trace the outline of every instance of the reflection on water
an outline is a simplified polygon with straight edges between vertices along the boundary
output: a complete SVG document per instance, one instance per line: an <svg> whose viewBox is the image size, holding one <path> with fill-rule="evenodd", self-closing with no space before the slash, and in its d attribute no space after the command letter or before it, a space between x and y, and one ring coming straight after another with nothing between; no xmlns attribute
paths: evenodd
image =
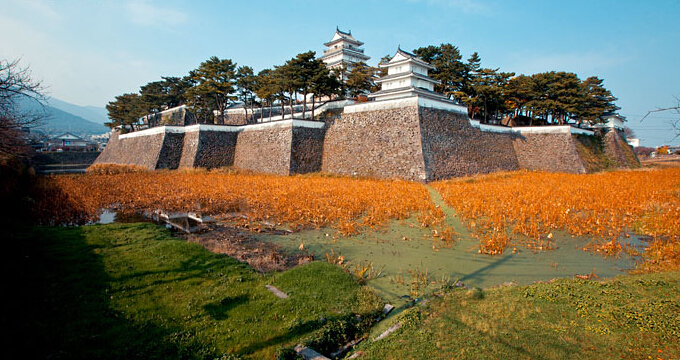
<svg viewBox="0 0 680 360"><path fill-rule="evenodd" d="M136 212L118 212L114 210L103 209L98 221L94 224L107 224L115 222L120 223L150 222L155 222L149 217L147 217L140 213Z"/></svg>
<svg viewBox="0 0 680 360"><path fill-rule="evenodd" d="M111 211L105 208L99 218L99 221L96 222L96 224L107 224L115 222L116 213L115 211Z"/></svg>
<svg viewBox="0 0 680 360"><path fill-rule="evenodd" d="M169 229L191 233L197 232L205 230L203 224L213 221L211 217L202 217L194 213L166 213L159 211L142 213L133 211L121 212L117 212L113 210L103 209L98 221L93 224L107 224L115 222L120 223L151 222L165 226Z"/></svg>

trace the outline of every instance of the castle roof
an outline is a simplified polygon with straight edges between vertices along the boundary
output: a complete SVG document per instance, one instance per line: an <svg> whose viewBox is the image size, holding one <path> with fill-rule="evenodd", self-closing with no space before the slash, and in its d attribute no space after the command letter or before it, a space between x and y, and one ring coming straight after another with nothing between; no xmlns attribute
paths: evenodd
<svg viewBox="0 0 680 360"><path fill-rule="evenodd" d="M418 73L409 71L407 72L397 73L395 74L387 75L375 80L376 83L380 83L389 80L411 77L419 78L420 79L431 82L435 84L440 84L441 82L428 76Z"/></svg>
<svg viewBox="0 0 680 360"><path fill-rule="evenodd" d="M452 104L456 104L455 102L450 100L444 95L440 93L436 92L420 87L408 86L397 88L392 89L382 90L372 93L367 96L370 98L376 98L376 100L382 97L394 98L395 96L400 98L409 96L418 95L423 97L440 101Z"/></svg>
<svg viewBox="0 0 680 360"><path fill-rule="evenodd" d="M328 47L329 47L339 42L346 42L351 43L357 46L360 46L364 44L363 42L357 40L352 36L351 31L347 32L340 31L336 26L336 31L333 37L329 42L323 44Z"/></svg>
<svg viewBox="0 0 680 360"><path fill-rule="evenodd" d="M370 59L370 57L366 55L361 51L359 51L352 49L344 47L341 47L341 48L329 50L325 51L323 57L322 55L321 59L329 58L338 54L339 53L348 54L357 57L361 59L366 60Z"/></svg>
<svg viewBox="0 0 680 360"><path fill-rule="evenodd" d="M397 51L393 57L392 57L388 63L384 64L379 64L379 68L386 68L392 66L398 65L404 63L413 62L417 64L430 70L436 69L431 65L417 56L413 54L403 50L399 46Z"/></svg>

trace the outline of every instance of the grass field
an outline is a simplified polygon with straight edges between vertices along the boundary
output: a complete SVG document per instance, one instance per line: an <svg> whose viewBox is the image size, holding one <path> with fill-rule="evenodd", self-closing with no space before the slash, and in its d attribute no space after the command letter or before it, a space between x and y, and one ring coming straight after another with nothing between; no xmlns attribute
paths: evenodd
<svg viewBox="0 0 680 360"><path fill-rule="evenodd" d="M383 304L371 291L339 268L324 262L315 262L283 272L263 275L227 257L209 253L199 246L169 236L167 231L153 224L137 223L88 226L75 228L38 228L20 233L13 240L23 245L20 252L21 284L18 300L22 309L17 346L25 357L65 359L69 358L274 359L279 349L299 343L310 343L329 352L325 339L358 313L369 320ZM680 271L619 277L602 282L564 279L548 283L468 291L444 286L425 305L407 309L381 323L368 338L373 339L390 324L402 322L402 328L381 341L364 341L357 350L363 352L362 359L536 358L540 359L583 358L671 359L680 357ZM265 289L264 284L272 284L289 295L290 299L279 299ZM342 342L361 333L336 336Z"/></svg>
<svg viewBox="0 0 680 360"><path fill-rule="evenodd" d="M509 287L469 291L456 289L446 292L439 298L433 298L424 307L417 306L401 313L395 321L403 324L399 330L381 341L364 343L358 350L364 353L361 359L674 359L680 358L680 271L655 274L624 276L600 282L568 279L522 287Z"/></svg>
<svg viewBox="0 0 680 360"><path fill-rule="evenodd" d="M210 253L199 246L171 237L167 231L152 223L102 225L72 228L41 228L23 232L11 240L21 244L19 269L22 269L18 302L23 310L21 317L17 347L25 358L196 359L212 359L234 353L247 359L273 359L278 349L305 341L326 327L360 314L367 318L382 307L381 301L368 289L359 285L355 279L338 268L325 262L314 262L285 272L263 275L228 257ZM271 284L289 295L289 299L279 299L265 288L264 284Z"/></svg>

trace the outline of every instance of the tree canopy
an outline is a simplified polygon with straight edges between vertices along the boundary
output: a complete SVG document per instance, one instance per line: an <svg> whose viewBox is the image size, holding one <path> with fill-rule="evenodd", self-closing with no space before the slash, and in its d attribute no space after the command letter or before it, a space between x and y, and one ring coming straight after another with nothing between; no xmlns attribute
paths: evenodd
<svg viewBox="0 0 680 360"><path fill-rule="evenodd" d="M188 90L186 94L189 106L200 123L213 123L224 124L224 117L225 111L230 102L236 101L235 89L237 77L236 74L236 64L229 59L222 59L214 56L199 65L197 69L191 71L188 78L192 85ZM217 118L215 118L215 112L217 112Z"/></svg>
<svg viewBox="0 0 680 360"><path fill-rule="evenodd" d="M148 113L142 100L142 96L135 93L127 93L115 97L114 101L107 103L106 108L111 121L105 124L111 128L120 127L125 131L130 130L134 130L134 125L138 123L140 118Z"/></svg>
<svg viewBox="0 0 680 360"><path fill-rule="evenodd" d="M348 95L354 98L370 91L375 87L375 79L376 69L367 65L363 61L355 64L353 68L348 73L346 81L346 87Z"/></svg>
<svg viewBox="0 0 680 360"><path fill-rule="evenodd" d="M432 46L422 47L414 50L414 54L435 67L435 69L430 72L430 76L435 79L440 81L440 84L435 86L435 91L445 94L448 98L460 98L464 89L467 71L465 64L461 61L462 57L458 48L450 44L442 44L439 46Z"/></svg>
<svg viewBox="0 0 680 360"><path fill-rule="evenodd" d="M243 102L246 113L246 118L248 118L248 108L254 106L256 102L255 94L257 78L254 74L253 69L249 66L242 66L237 69L236 76L236 82L238 99Z"/></svg>
<svg viewBox="0 0 680 360"><path fill-rule="evenodd" d="M329 71L321 59L315 58L315 52L307 50L283 63L261 71L256 75L251 66L239 66L231 60L213 56L183 77L163 77L140 87L138 94L122 94L108 105L111 127L134 124L141 116L155 113L186 103L197 122L224 124L225 110L237 100L243 102L246 118L252 122L255 106L261 106L260 118L265 104L269 106L271 119L271 107L278 103L283 115L286 103L294 113L293 105L301 98L303 118L308 110L307 103L311 98L313 118L317 99L336 95L354 97L378 89L374 78L386 75L386 69L373 68L362 62L339 70ZM459 48L449 43L416 48L413 53L436 67L428 74L440 82L434 89L454 101L467 105L469 116L484 122L496 122L505 117L527 117L534 123L597 123L602 121L603 116L618 109L615 104L616 98L604 87L603 80L594 76L581 80L576 74L562 71L552 71L528 75L502 71L498 68L484 67L479 53L473 52L465 62ZM146 116L148 126L159 126L158 116ZM385 64L391 57L385 55L380 62Z"/></svg>
<svg viewBox="0 0 680 360"><path fill-rule="evenodd" d="M590 77L581 81L575 73L553 71L528 75L516 75L511 72L503 72L498 69L482 67L480 55L476 51L464 63L458 48L450 44L442 44L438 46L432 45L415 49L413 53L436 67L429 75L442 83L435 86L435 90L444 94L450 99L458 101L468 106L470 116L485 122L505 116L524 116L547 123L562 124L573 122L580 124L585 121L592 123L602 122L602 116L618 109L614 103L616 99L603 85L603 81L597 77Z"/></svg>

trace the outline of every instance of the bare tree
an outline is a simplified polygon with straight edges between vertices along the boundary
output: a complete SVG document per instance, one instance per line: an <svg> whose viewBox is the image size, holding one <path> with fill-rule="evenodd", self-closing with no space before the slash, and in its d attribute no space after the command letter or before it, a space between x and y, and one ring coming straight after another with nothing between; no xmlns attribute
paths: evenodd
<svg viewBox="0 0 680 360"><path fill-rule="evenodd" d="M677 118L669 121L670 125L674 129L675 135L670 141L672 141L679 137L680 137L680 97L677 96L675 97L677 104L674 106L663 108L659 108L655 110L651 110L647 112L647 114L639 121L641 122L647 118L650 114L660 112L669 112L677 114Z"/></svg>
<svg viewBox="0 0 680 360"><path fill-rule="evenodd" d="M628 127L624 127L623 132L623 134L626 139L631 138L635 138L636 134L635 134L634 130Z"/></svg>
<svg viewBox="0 0 680 360"><path fill-rule="evenodd" d="M0 59L0 158L15 155L25 155L26 137L26 129L39 125L47 116L45 105L47 98L44 93L45 89L40 81L32 80L30 68L19 66L19 59L11 61ZM22 103L34 101L38 106L22 107Z"/></svg>

